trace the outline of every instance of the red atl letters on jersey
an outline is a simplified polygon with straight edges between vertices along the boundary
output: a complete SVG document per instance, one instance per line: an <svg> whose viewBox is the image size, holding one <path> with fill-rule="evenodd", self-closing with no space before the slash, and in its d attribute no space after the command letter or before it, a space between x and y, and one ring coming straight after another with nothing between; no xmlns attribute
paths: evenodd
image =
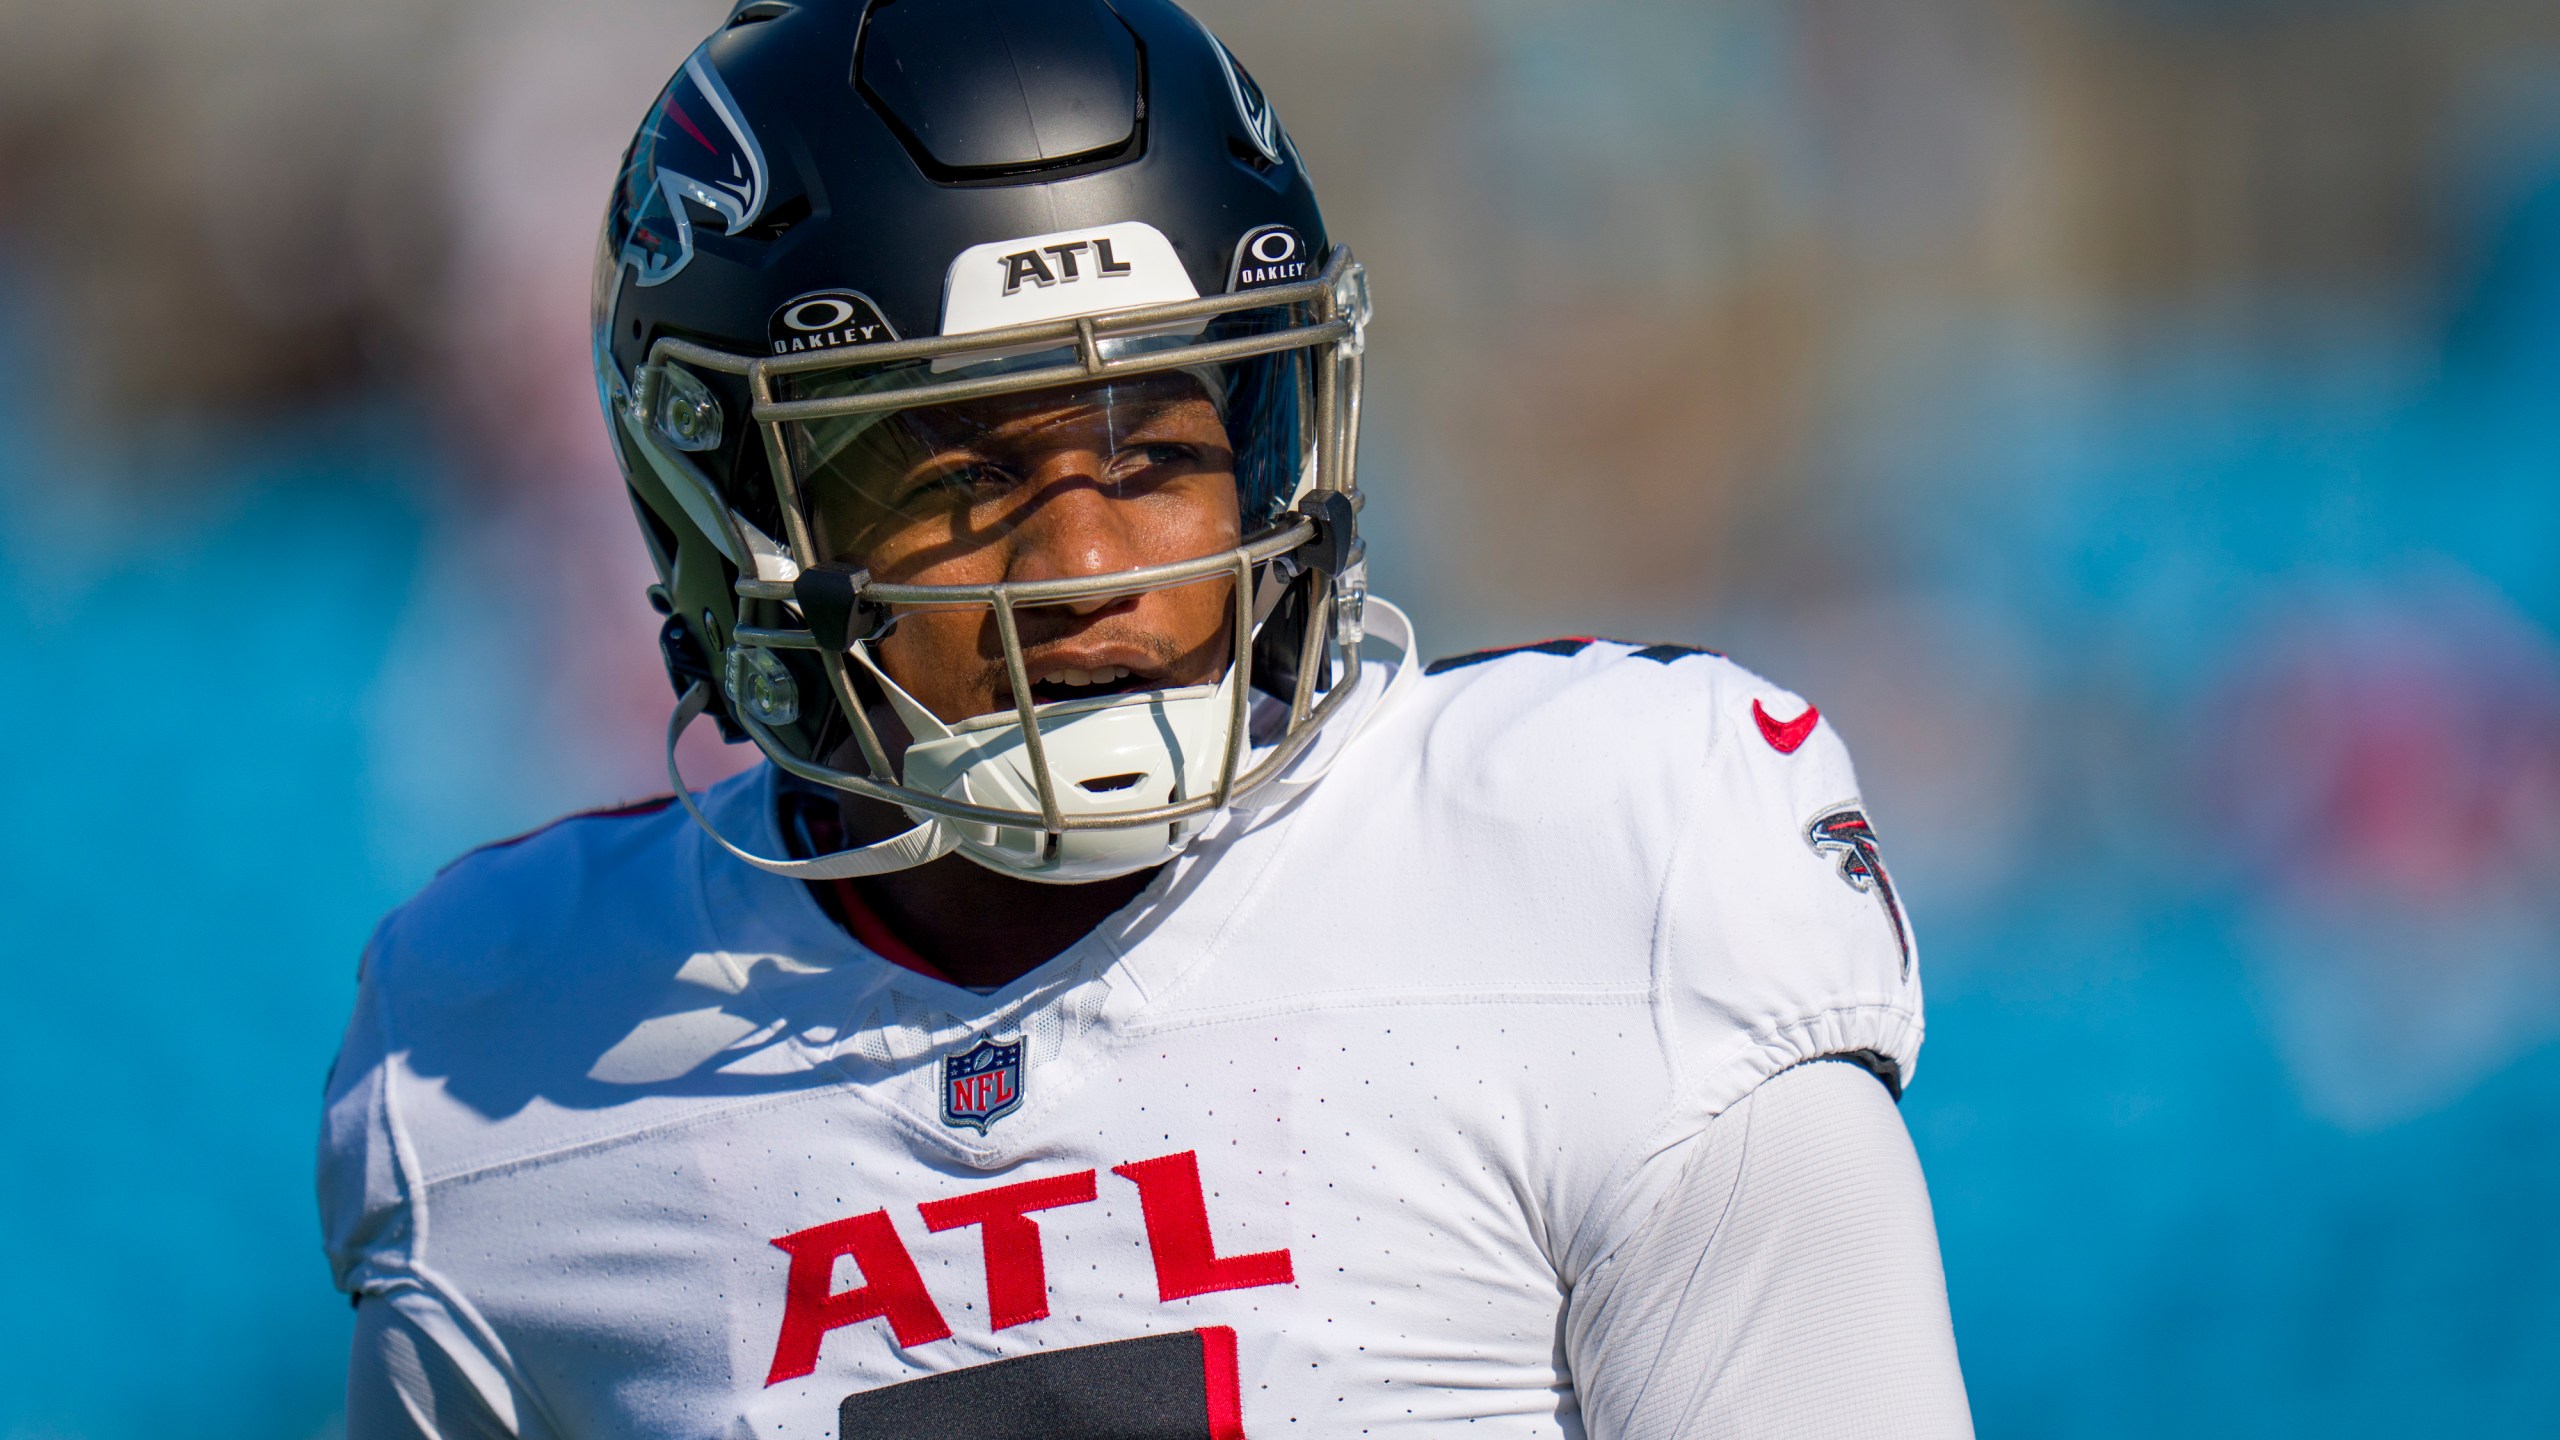
<svg viewBox="0 0 2560 1440"><path fill-rule="evenodd" d="M886 1319L898 1344L910 1348L948 1338L952 1333L885 1210L877 1210L784 1235L770 1242L790 1256L780 1331L767 1386L814 1373L826 1332L866 1320ZM920 1217L933 1233L976 1225L980 1229L992 1329L1001 1329L1044 1318L1050 1313L1041 1231L1031 1212L1095 1201L1098 1175L1091 1169L953 1196L919 1205ZM1112 1172L1136 1184L1162 1302L1221 1291L1293 1283L1294 1271L1288 1249L1225 1257L1216 1255L1195 1151L1114 1166ZM837 1259L852 1256L864 1282L853 1290L830 1291Z"/></svg>
<svg viewBox="0 0 2560 1440"><path fill-rule="evenodd" d="M929 1230L936 1232L973 1225L980 1226L992 1329L1002 1329L1047 1317L1049 1310L1041 1233L1030 1211L1095 1201L1097 1194L1095 1171L1087 1171L1019 1183L926 1203L918 1208Z"/></svg>
<svg viewBox="0 0 2560 1440"><path fill-rule="evenodd" d="M1160 1300L1166 1302L1203 1293L1293 1283L1294 1277L1290 1254L1286 1249L1225 1258L1215 1255L1195 1152L1187 1152L1116 1166L1113 1171L1139 1186L1145 1228L1157 1275Z"/></svg>
<svg viewBox="0 0 2560 1440"><path fill-rule="evenodd" d="M950 1337L951 1332L884 1210L877 1210L779 1237L771 1243L790 1254L783 1322L767 1385L812 1373L826 1331L867 1319L887 1318L900 1344L911 1347ZM844 1255L853 1255L866 1283L854 1290L830 1293L835 1260Z"/></svg>

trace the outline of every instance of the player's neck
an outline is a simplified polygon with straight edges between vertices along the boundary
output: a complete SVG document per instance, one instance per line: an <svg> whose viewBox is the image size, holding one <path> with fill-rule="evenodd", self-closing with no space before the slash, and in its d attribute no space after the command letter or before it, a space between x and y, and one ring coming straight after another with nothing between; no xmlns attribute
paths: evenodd
<svg viewBox="0 0 2560 1440"><path fill-rule="evenodd" d="M1116 879L1075 885L1047 885L1005 876L956 854L919 867L855 881L860 900L881 924L954 984L983 989L1004 985L1064 951L1129 902L1153 879L1154 869ZM846 795L840 811L847 838L857 844L888 837L914 822L887 807Z"/></svg>

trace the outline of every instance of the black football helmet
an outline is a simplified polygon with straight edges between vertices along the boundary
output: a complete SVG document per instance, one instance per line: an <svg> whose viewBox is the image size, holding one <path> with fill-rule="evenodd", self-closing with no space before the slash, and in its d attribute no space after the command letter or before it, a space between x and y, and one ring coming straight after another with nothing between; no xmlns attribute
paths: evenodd
<svg viewBox="0 0 2560 1440"><path fill-rule="evenodd" d="M919 823L899 840L806 862L744 856L779 872L815 878L901 868L955 849L1013 874L1063 882L1126 873L1169 857L1216 811L1263 788L1296 760L1357 681L1367 599L1354 470L1368 296L1361 266L1329 237L1299 156L1258 85L1220 41L1169 0L750 0L688 58L649 112L626 156L600 240L593 355L603 405L658 578L664 657L680 694L667 745L704 713L803 780L903 806ZM919 419L1030 390L1136 395L1153 385L1209 398L1231 438L1243 536L1232 548L1171 564L1090 577L968 585L892 584L873 578L839 497L863 456L911 442ZM1223 684L1038 704L1013 619L1021 608L1127 595L1232 577L1236 661ZM866 648L913 608L961 605L991 611L1016 709L945 725L906 697ZM868 706L892 706L915 740L901 759L888 754Z"/></svg>

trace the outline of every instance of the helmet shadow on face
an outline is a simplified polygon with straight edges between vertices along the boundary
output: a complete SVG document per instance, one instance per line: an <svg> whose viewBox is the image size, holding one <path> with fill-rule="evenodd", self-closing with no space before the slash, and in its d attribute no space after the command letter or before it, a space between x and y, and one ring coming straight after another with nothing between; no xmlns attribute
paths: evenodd
<svg viewBox="0 0 2560 1440"><path fill-rule="evenodd" d="M1093 578L1220 553L1242 538L1233 449L1207 387L1195 376L1173 375L896 415L843 444L819 479L816 532L861 537L839 552L887 579L922 584ZM1133 594L1018 607L1013 616L1035 704L1140 689L1214 683L1232 654L1232 579L1215 577ZM990 606L906 609L874 648L880 664L920 703L947 721L1011 708L1016 703L999 624Z"/></svg>
<svg viewBox="0 0 2560 1440"><path fill-rule="evenodd" d="M1025 455L1022 462L972 460L1000 472L1000 479L951 481L979 493L950 495L941 514L897 517L911 533L879 539L850 557L885 582L927 584L1097 576L1213 554L1233 547L1242 538L1232 452L1219 445L1183 444L1181 453L1155 456L1137 473L1114 473L1113 457L1080 443Z"/></svg>
<svg viewBox="0 0 2560 1440"><path fill-rule="evenodd" d="M882 579L905 583L965 583L1017 577L1017 558L997 547L1036 527L1049 509L1084 492L1109 501L1148 499L1178 485L1212 489L1231 511L1237 507L1234 446L1216 400L1196 376L1175 375L994 398L962 406L922 408L832 425L822 421L805 430L812 531L826 559L853 562ZM1162 554L1137 563L1193 557Z"/></svg>
<svg viewBox="0 0 2560 1440"><path fill-rule="evenodd" d="M1023 664L1036 705L1130 691L1214 684L1232 659L1233 579L1222 575L1080 606L1062 604L1020 608L1014 613ZM990 609L956 607L900 613L873 648L881 667L920 703L946 721L1013 710L1016 701L999 625Z"/></svg>

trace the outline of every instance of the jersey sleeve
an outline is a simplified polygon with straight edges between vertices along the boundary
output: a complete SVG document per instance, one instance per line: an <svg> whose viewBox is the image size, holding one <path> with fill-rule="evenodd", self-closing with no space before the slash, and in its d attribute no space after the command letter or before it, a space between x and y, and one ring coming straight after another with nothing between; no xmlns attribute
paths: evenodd
<svg viewBox="0 0 2560 1440"><path fill-rule="evenodd" d="M1670 647L1570 640L1458 661L1424 684L1396 756L1414 792L1440 810L1431 878L1470 913L1507 914L1518 896L1539 896L1539 979L1624 988L1642 1011L1555 1048L1548 1062L1557 1094L1574 1096L1575 1123L1536 1168L1543 1249L1568 1287L1604 1258L1675 1177L1679 1150L1768 1078L1812 1059L1851 1057L1897 1088L1912 1074L1922 1034L1921 994L1910 929L1842 738L1811 703L1719 655ZM1377 943L1398 953L1434 953L1419 920L1389 920ZM1543 957L1578 954L1569 971Z"/></svg>
<svg viewBox="0 0 2560 1440"><path fill-rule="evenodd" d="M1575 1290L1566 1313L1565 1348L1587 1434L1595 1440L1674 1440L1697 1435L1970 1437L1972 1428L1949 1320L1930 1204L1915 1154L1888 1094L1869 1074L1844 1063L1814 1063L1788 1070L1728 1109L1683 1147L1677 1182Z"/></svg>
<svg viewBox="0 0 2560 1440"><path fill-rule="evenodd" d="M1614 782L1630 829L1655 838L1639 847L1651 930L1646 958L1655 1067L1623 1092L1596 1138L1608 1149L1564 1204L1554 1256L1570 1285L1613 1251L1674 1181L1682 1148L1771 1077L1809 1061L1841 1057L1866 1067L1896 1096L1914 1070L1922 1034L1921 992L1910 923L1883 857L1846 746L1813 704L1720 657L1698 657L1664 668L1621 661L1622 670L1662 676L1645 694L1625 697L1626 767Z"/></svg>
<svg viewBox="0 0 2560 1440"><path fill-rule="evenodd" d="M1663 1044L1675 1076L1668 1133L1693 1129L1777 1073L1804 1061L1833 1056L1854 1058L1878 1074L1897 1096L1916 1066L1923 1026L1915 941L1844 742L1808 701L1719 661L1708 700L1706 746L1663 884L1653 955Z"/></svg>
<svg viewBox="0 0 2560 1440"><path fill-rule="evenodd" d="M327 1087L318 1160L318 1195L324 1243L338 1287L357 1301L358 1321L349 1367L348 1408L350 1440L415 1436L531 1436L544 1433L502 1349L464 1300L445 1286L423 1254L424 1221L417 1202L416 1168L395 1111L399 1070L389 1000L397 911L369 943L360 971L357 1002Z"/></svg>

